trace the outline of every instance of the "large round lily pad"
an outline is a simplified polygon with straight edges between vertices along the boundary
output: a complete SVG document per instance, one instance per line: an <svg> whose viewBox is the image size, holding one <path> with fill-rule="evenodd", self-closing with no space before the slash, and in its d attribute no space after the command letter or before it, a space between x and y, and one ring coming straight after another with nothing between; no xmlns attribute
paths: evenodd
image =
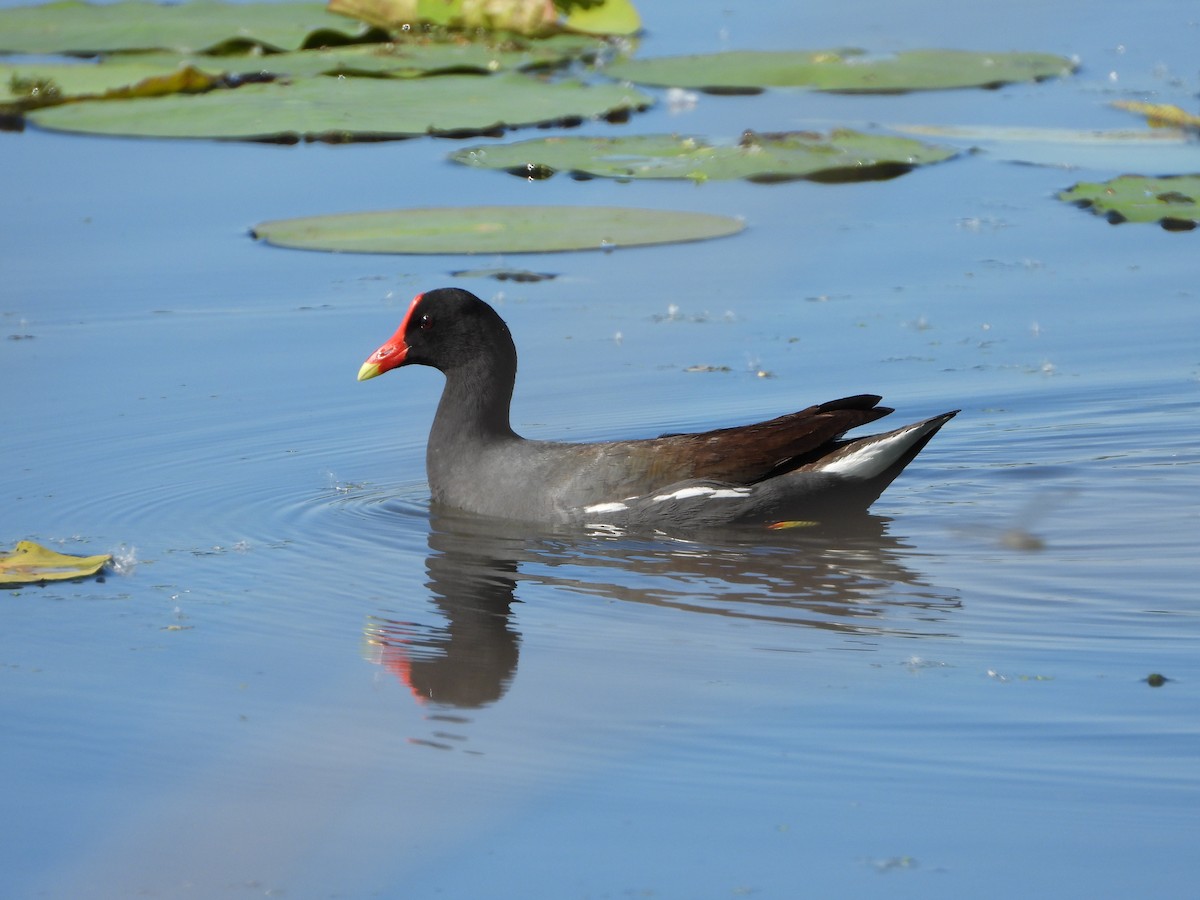
<svg viewBox="0 0 1200 900"><path fill-rule="evenodd" d="M596 137L555 137L498 145L483 145L466 148L451 154L450 159L463 165L502 170L527 178L544 178L561 171L577 177L604 177L620 179L746 179L763 183L803 179L827 181L863 181L894 177L920 165L944 160L956 155L954 150L928 145L912 139L838 129L827 136L809 132L759 133L748 131L736 145L713 145L700 138L671 135L648 135L610 138Z"/></svg>
<svg viewBox="0 0 1200 900"><path fill-rule="evenodd" d="M770 87L805 87L830 92L882 93L997 86L1014 82L1038 81L1071 73L1075 64L1063 57L1039 53L987 53L947 50L913 50L890 56L870 56L858 49L810 51L735 51L723 53L615 61L605 69L612 76L647 85L668 86L714 91L752 91Z"/></svg>
<svg viewBox="0 0 1200 900"><path fill-rule="evenodd" d="M1200 223L1200 173L1156 178L1137 175L1126 175L1101 183L1080 183L1058 194L1058 199L1090 209L1115 224L1125 222L1158 223L1168 230L1182 231L1195 229Z"/></svg>
<svg viewBox="0 0 1200 900"><path fill-rule="evenodd" d="M78 54L147 49L169 49L188 52L257 46L270 50L286 50L345 43L365 38L371 29L361 23L327 11L322 3L227 3L199 0L170 5L136 0L107 4L92 4L70 0L0 10L0 52L35 54L66 53Z"/></svg>
<svg viewBox="0 0 1200 900"><path fill-rule="evenodd" d="M619 85L588 86L574 81L544 83L522 75L508 74L491 77L453 76L425 79L310 78L291 83L252 84L198 95L66 104L29 113L29 119L40 127L67 132L165 138L207 138L286 141L400 138L429 134L458 135L496 133L506 128L603 116L620 116L650 104L651 98Z"/></svg>
<svg viewBox="0 0 1200 900"><path fill-rule="evenodd" d="M419 208L310 217L265 222L254 227L253 236L280 247L341 252L404 254L499 254L591 250L703 240L738 233L745 225L738 219L710 214L612 207L488 206Z"/></svg>

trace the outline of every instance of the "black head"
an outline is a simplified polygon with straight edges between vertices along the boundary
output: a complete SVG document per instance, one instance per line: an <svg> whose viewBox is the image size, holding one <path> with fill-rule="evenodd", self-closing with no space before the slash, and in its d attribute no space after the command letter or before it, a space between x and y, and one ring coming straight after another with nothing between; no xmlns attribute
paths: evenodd
<svg viewBox="0 0 1200 900"><path fill-rule="evenodd" d="M365 380L402 365L419 364L431 366L448 374L456 369L481 365L495 369L509 369L515 374L516 354L511 335L505 323L491 306L467 291L455 288L441 288L416 295L396 333L369 357L360 369L358 380Z"/></svg>

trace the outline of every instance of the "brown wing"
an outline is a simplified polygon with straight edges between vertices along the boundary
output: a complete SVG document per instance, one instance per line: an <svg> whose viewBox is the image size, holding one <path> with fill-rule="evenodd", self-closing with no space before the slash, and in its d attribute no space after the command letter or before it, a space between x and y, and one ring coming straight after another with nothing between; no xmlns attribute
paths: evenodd
<svg viewBox="0 0 1200 900"><path fill-rule="evenodd" d="M817 405L764 422L691 434L673 434L650 440L618 442L613 447L628 454L629 493L638 493L691 479L708 479L735 484L751 484L812 461L833 449L830 444L847 431L879 419L891 413L893 409L877 406L882 397L874 395L858 395Z"/></svg>

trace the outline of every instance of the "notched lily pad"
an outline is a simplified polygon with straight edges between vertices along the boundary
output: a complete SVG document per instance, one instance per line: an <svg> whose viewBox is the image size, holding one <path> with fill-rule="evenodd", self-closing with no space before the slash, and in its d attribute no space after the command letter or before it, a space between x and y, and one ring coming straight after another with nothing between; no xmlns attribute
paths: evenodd
<svg viewBox="0 0 1200 900"><path fill-rule="evenodd" d="M1190 231L1200 225L1200 173L1176 176L1154 177L1127 175L1101 183L1080 183L1057 195L1058 199L1089 209L1114 224L1126 222L1158 223L1168 231Z"/></svg>
<svg viewBox="0 0 1200 900"><path fill-rule="evenodd" d="M875 56L854 48L811 51L733 51L723 53L615 61L605 69L608 75L646 85L686 88L717 93L751 93L770 87L802 87L831 92L864 93L899 93L908 91L998 87L1008 83L1038 81L1067 75L1074 71L1074 63L1063 57L1038 53L987 53L936 49L907 51L890 56Z"/></svg>
<svg viewBox="0 0 1200 900"><path fill-rule="evenodd" d="M837 129L827 136L811 132L761 133L747 130L737 144L717 145L699 138L674 135L650 135L609 138L585 137L555 137L498 145L482 145L462 149L450 155L451 160L468 166L502 170L525 178L542 179L563 171L576 178L603 177L618 179L744 179L764 183L805 179L829 182L880 180L899 176L920 165L942 161L957 155L955 150L924 144L914 139Z"/></svg>
<svg viewBox="0 0 1200 900"><path fill-rule="evenodd" d="M505 129L537 124L575 124L587 118L622 119L653 102L650 97L617 85L588 86L574 80L545 83L516 73L490 77L450 76L428 79L388 79L308 78L291 84L255 83L188 97L181 96L69 104L35 111L27 116L32 123L50 130L135 137L236 139L293 143L300 140L344 141L394 139L424 135L463 136L502 133Z"/></svg>
<svg viewBox="0 0 1200 900"><path fill-rule="evenodd" d="M279 247L340 252L403 254L428 254L522 253L594 250L703 240L735 234L744 228L742 220L710 214L612 207L487 206L420 208L321 216L264 222L253 229L252 236Z"/></svg>
<svg viewBox="0 0 1200 900"><path fill-rule="evenodd" d="M62 554L30 541L20 541L12 552L0 554L0 585L6 586L64 580L94 575L113 559L107 554L85 557Z"/></svg>

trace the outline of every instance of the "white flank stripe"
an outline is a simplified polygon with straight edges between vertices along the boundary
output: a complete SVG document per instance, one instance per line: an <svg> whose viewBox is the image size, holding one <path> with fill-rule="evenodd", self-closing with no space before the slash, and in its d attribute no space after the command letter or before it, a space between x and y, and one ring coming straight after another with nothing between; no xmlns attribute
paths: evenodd
<svg viewBox="0 0 1200 900"><path fill-rule="evenodd" d="M628 509L627 503L616 501L618 502L609 502L592 505L584 508L584 512L590 514L605 514L623 511Z"/></svg>
<svg viewBox="0 0 1200 900"><path fill-rule="evenodd" d="M662 502L668 500L679 500L703 496L712 499L724 499L742 497L749 493L749 488L714 488L702 486L691 486L693 487L682 488L672 493L659 495L652 498L652 502Z"/></svg>

